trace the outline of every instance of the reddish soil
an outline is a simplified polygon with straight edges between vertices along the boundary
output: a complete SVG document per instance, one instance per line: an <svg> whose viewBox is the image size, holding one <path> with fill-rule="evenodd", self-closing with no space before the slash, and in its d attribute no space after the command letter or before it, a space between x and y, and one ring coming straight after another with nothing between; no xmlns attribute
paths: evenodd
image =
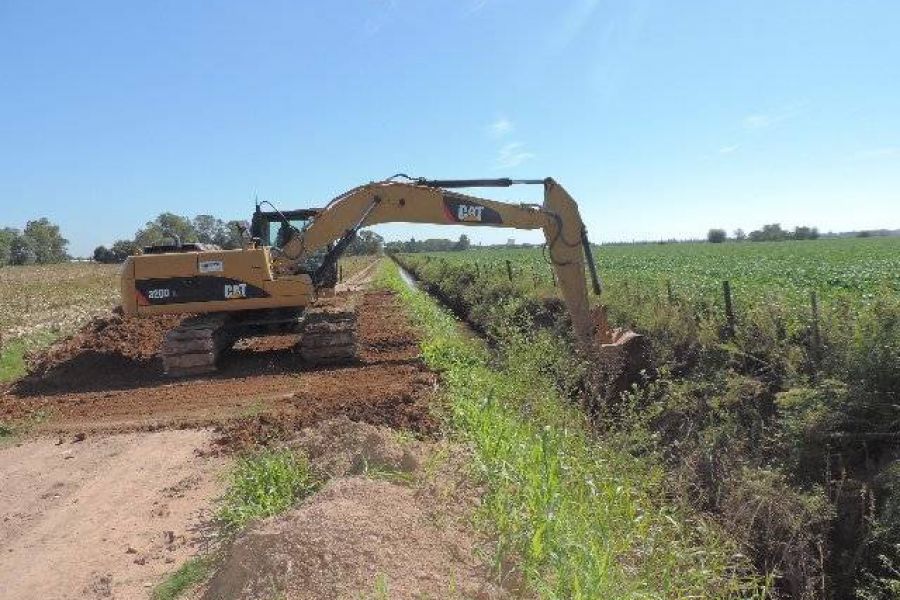
<svg viewBox="0 0 900 600"><path fill-rule="evenodd" d="M220 427L222 442L239 445L267 439L327 417L344 415L354 420L409 429L426 434L436 426L427 407L435 377L419 362L416 333L410 328L395 297L387 292L363 293L359 310L360 358L356 364L330 367L306 366L292 348L298 339L292 336L244 340L222 358L220 371L212 376L180 380L165 378L157 352L164 333L178 322L178 317L127 319L117 315L92 322L77 335L53 348L33 369L33 373L0 397L0 420L13 421L41 414L38 431L123 431L211 425Z"/></svg>

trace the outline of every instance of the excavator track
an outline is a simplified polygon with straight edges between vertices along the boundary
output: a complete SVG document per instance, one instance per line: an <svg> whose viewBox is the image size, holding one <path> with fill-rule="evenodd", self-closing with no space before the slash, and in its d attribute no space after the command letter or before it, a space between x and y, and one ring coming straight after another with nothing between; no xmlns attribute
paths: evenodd
<svg viewBox="0 0 900 600"><path fill-rule="evenodd" d="M300 354L305 362L313 364L331 364L356 361L357 356L357 321L355 307L322 305L309 307L306 312L301 333Z"/></svg>
<svg viewBox="0 0 900 600"><path fill-rule="evenodd" d="M229 328L230 317L221 313L191 317L182 322L179 326L169 331L165 336L162 348L162 358L165 375L177 377L208 373L216 371L216 363L221 353L232 345L235 339L233 333Z"/></svg>

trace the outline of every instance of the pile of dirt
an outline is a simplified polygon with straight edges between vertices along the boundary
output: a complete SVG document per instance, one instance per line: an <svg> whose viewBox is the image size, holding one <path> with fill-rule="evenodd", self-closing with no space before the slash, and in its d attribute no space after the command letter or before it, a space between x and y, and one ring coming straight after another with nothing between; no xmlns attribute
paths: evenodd
<svg viewBox="0 0 900 600"><path fill-rule="evenodd" d="M34 358L29 365L29 375L17 383L15 390L21 393L50 393L74 389L83 390L98 389L118 383L125 386L155 378L162 367L158 355L165 333L179 324L184 317L180 315L166 315L151 317L124 317L120 312L116 311L108 315L95 318L74 335L54 345L44 354Z"/></svg>
<svg viewBox="0 0 900 600"><path fill-rule="evenodd" d="M389 429L339 418L321 422L302 431L287 444L306 453L315 469L331 479L321 491L284 515L256 523L236 538L226 550L224 561L208 584L203 597L209 599L228 598L250 600L284 597L296 599L389 597L394 598L471 598L484 599L509 597L484 562L469 520L481 494L466 476L464 451L443 441L431 442L416 441Z"/></svg>
<svg viewBox="0 0 900 600"><path fill-rule="evenodd" d="M410 474L415 472L423 462L429 446L426 442L403 436L393 429L352 421L344 416L318 423L315 427L305 428L287 443L288 447L300 449L309 459L314 470L327 479L356 475L370 471Z"/></svg>
<svg viewBox="0 0 900 600"><path fill-rule="evenodd" d="M492 584L486 569L474 555L469 536L453 528L439 526L418 506L413 489L383 481L355 477L334 481L304 504L273 520L262 522L240 535L230 548L223 564L211 580L204 596L208 599L262 600L274 597L306 599L370 597L380 592L391 598L435 598L458 597L487 599L503 597L502 591Z"/></svg>

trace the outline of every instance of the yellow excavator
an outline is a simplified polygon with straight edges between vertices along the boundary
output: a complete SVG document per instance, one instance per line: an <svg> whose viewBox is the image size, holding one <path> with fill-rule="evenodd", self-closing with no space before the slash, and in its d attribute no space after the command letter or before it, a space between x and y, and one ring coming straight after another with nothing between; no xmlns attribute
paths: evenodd
<svg viewBox="0 0 900 600"><path fill-rule="evenodd" d="M162 350L164 369L168 375L181 376L214 371L219 354L240 337L299 331L302 360L313 363L351 361L356 355L356 309L334 300L337 261L361 228L382 223L397 222L478 226L543 230L550 259L579 344L587 348L595 342L587 291L586 265L595 294L601 291L585 228L574 200L559 183L550 178L537 180L489 179L465 180L432 180L401 175L356 187L336 197L323 208L281 212L256 209L243 249L222 250L197 244L183 244L176 238L172 245L150 247L125 262L121 282L121 301L124 315L192 314L166 335ZM515 185L542 185L545 196L542 205L502 202L463 194L457 189L479 187L507 187ZM272 240L272 225L279 223L276 239Z"/></svg>

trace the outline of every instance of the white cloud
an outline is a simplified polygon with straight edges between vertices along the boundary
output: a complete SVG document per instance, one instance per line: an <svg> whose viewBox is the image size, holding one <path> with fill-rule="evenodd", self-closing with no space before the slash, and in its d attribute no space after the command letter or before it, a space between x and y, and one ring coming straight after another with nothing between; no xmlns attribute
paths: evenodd
<svg viewBox="0 0 900 600"><path fill-rule="evenodd" d="M734 152L740 148L740 144L729 145L723 146L718 149L718 153L723 155L730 154Z"/></svg>
<svg viewBox="0 0 900 600"><path fill-rule="evenodd" d="M498 138L503 137L513 132L515 128L514 124L509 119L504 116L501 116L489 125L489 131L491 135Z"/></svg>
<svg viewBox="0 0 900 600"><path fill-rule="evenodd" d="M535 155L525 149L525 144L521 142L510 142L500 148L498 154L496 161L496 168L500 169L515 167L529 160L535 158Z"/></svg>

